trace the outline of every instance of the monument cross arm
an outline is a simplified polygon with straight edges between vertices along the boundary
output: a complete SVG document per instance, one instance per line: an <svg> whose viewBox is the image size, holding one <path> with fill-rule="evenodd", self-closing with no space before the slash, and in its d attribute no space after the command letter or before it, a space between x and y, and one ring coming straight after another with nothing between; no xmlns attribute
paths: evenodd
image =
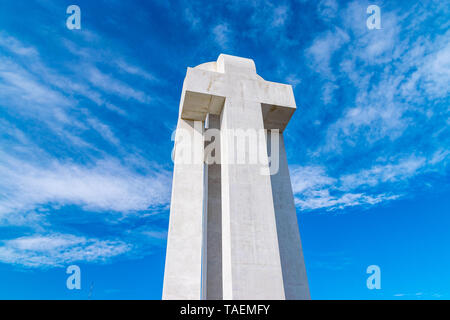
<svg viewBox="0 0 450 320"><path fill-rule="evenodd" d="M219 115L227 98L237 94L241 95L244 100L256 102L262 104L264 121L266 129L277 129L283 131L296 109L295 99L291 85L266 81L257 74L253 60L221 54L216 62L205 63L194 68L188 68L183 87L184 96L181 105L181 118L187 120L204 121L207 114Z"/></svg>

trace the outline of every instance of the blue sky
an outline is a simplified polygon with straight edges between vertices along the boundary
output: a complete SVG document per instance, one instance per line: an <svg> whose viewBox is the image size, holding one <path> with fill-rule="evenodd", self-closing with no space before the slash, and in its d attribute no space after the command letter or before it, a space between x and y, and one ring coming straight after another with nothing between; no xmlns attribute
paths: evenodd
<svg viewBox="0 0 450 320"><path fill-rule="evenodd" d="M220 53L252 58L263 79L293 84L298 108L285 133L288 157L312 299L450 299L450 208L449 169L450 11L445 1L273 1L264 0L192 1L89 1L10 0L0 2L0 298L63 299L161 299L170 197L172 133L176 125L181 88L186 68L217 59ZM73 263L81 267L82 290L67 290L65 269ZM66 29L66 8L73 3L81 8L82 30ZM366 267L377 264L381 270L381 290L370 290L366 286ZM368 30L366 8L373 3L381 8L381 29Z"/></svg>

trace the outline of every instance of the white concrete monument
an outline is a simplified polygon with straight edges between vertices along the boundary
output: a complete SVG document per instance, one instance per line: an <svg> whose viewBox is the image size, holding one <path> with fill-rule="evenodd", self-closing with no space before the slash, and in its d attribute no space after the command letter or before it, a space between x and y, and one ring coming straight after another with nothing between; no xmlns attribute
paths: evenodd
<svg viewBox="0 0 450 320"><path fill-rule="evenodd" d="M175 135L173 183L163 293L164 299L310 299L309 290L282 132L285 128L296 108L292 86L266 81L257 74L253 60L221 54L216 62L205 63L194 68L188 68L182 91L177 129Z"/></svg>

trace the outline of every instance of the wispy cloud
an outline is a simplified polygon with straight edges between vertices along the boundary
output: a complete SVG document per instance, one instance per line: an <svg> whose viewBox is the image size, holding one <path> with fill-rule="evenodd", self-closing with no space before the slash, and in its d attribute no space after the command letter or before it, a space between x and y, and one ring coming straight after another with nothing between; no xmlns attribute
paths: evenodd
<svg viewBox="0 0 450 320"><path fill-rule="evenodd" d="M335 271L340 271L346 269L354 263L353 258L344 252L327 252L319 253L315 252L310 254L310 264L316 268L325 269Z"/></svg>
<svg viewBox="0 0 450 320"><path fill-rule="evenodd" d="M341 176L340 180L342 189L347 190L363 186L369 186L371 187L376 186L382 183L394 183L400 181L404 181L420 173L420 169L426 165L426 159L422 157L416 157L414 155L400 160L394 163L376 164L368 169L364 169L356 173L348 174Z"/></svg>
<svg viewBox="0 0 450 320"><path fill-rule="evenodd" d="M119 96L124 99L133 99L138 101L142 103L150 103L150 98L144 92L137 90L133 88L121 81L114 78L107 74L103 73L95 67L90 67L92 68L85 69L86 75L86 79L92 84L96 87L101 89L109 93L115 94ZM138 73L140 70L133 70L134 74ZM129 65L125 67L130 68Z"/></svg>
<svg viewBox="0 0 450 320"><path fill-rule="evenodd" d="M2 246L0 246L0 262L30 267L38 267L42 268L59 267L76 262L105 262L110 259L128 252L132 249L131 245L119 240L102 240L77 236L69 234L46 234L18 238L11 240L2 241Z"/></svg>
<svg viewBox="0 0 450 320"><path fill-rule="evenodd" d="M324 209L327 211L331 211L340 210L348 207L361 206L371 206L386 201L398 199L400 195L389 195L384 193L373 195L367 195L363 193L341 193L335 196L330 194L330 190L326 189L322 189L320 190L307 190L307 192L295 197L295 204L302 210L309 210Z"/></svg>
<svg viewBox="0 0 450 320"><path fill-rule="evenodd" d="M339 5L337 1L335 0L321 0L318 5L317 9L319 15L323 20L328 21L336 17L338 13Z"/></svg>
<svg viewBox="0 0 450 320"><path fill-rule="evenodd" d="M215 42L223 49L224 49L228 48L232 40L231 38L232 36L232 32L228 24L226 23L220 23L213 28L212 33L213 33Z"/></svg>
<svg viewBox="0 0 450 320"><path fill-rule="evenodd" d="M170 180L170 175L164 171L151 171L146 175L139 174L121 164L118 160L112 159L101 160L90 167L72 163L62 163L53 159L48 165L38 165L14 158L10 158L3 156L0 165L0 174L1 180L0 189L4 196L0 200L0 214L15 213L29 211L46 204L63 205L77 205L87 210L102 211L115 211L124 214L128 212L146 210L166 204L168 200Z"/></svg>
<svg viewBox="0 0 450 320"><path fill-rule="evenodd" d="M9 36L4 32L0 32L0 47L2 47L12 52L17 55L22 56L30 57L34 57L38 56L38 51L33 47L23 45L22 43L13 37Z"/></svg>
<svg viewBox="0 0 450 320"><path fill-rule="evenodd" d="M413 178L432 169L436 162L432 164L425 158L413 155L390 162L377 163L367 169L361 169L355 173L347 174L341 174L335 177L329 176L324 166L310 166L296 167L291 170L293 190L295 194L295 201L297 206L302 210L308 210L323 209L330 211L356 206L369 206L383 202L397 199L407 194L410 181ZM381 190L395 190L395 193L383 191ZM441 160L445 160L445 155Z"/></svg>
<svg viewBox="0 0 450 320"><path fill-rule="evenodd" d="M200 18L198 16L196 11L194 11L194 9L190 7L186 7L184 10L184 17L189 24L192 29L197 29L199 26L201 22Z"/></svg>
<svg viewBox="0 0 450 320"><path fill-rule="evenodd" d="M124 60L120 58L116 61L116 64L120 69L122 71L125 73L137 76L142 78L148 81L163 81L154 75L143 69L137 66L129 64L129 63Z"/></svg>
<svg viewBox="0 0 450 320"><path fill-rule="evenodd" d="M401 297L411 299L433 299L431 300L439 299L444 297L444 295L439 293L421 292L416 292L414 293L397 293L392 296L397 297Z"/></svg>
<svg viewBox="0 0 450 320"><path fill-rule="evenodd" d="M272 26L275 27L283 26L286 22L289 16L289 7L285 5L283 5L275 8L273 14Z"/></svg>
<svg viewBox="0 0 450 320"><path fill-rule="evenodd" d="M343 30L337 27L335 30L326 32L322 35L316 37L310 47L305 50L306 56L312 60L312 68L318 72L322 73L326 77L333 79L334 75L330 65L333 54L338 50L346 43L350 40L349 35Z"/></svg>

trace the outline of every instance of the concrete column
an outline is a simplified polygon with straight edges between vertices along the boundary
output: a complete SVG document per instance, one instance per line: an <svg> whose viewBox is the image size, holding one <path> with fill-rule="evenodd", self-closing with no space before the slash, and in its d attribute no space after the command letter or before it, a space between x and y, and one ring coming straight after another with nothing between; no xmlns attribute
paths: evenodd
<svg viewBox="0 0 450 320"><path fill-rule="evenodd" d="M207 221L207 254L206 299L211 300L220 300L223 298L222 285L222 223L221 218L222 214L221 195L221 167L220 163L208 164L207 190L208 188ZM209 114L209 129L220 129L220 116ZM220 136L215 136L215 142L214 157L220 160Z"/></svg>
<svg viewBox="0 0 450 320"><path fill-rule="evenodd" d="M174 152L174 167L170 216L163 290L163 299L180 299L197 300L201 298L202 280L203 219L204 194L203 129L203 123L199 121L184 120L180 118L177 127Z"/></svg>
<svg viewBox="0 0 450 320"><path fill-rule="evenodd" d="M232 96L227 97L221 116L222 202L222 259L223 299L285 299L280 259L270 176L260 174L264 166L258 163L252 164L247 161L243 164L237 164L234 157L236 153L234 129L250 129L254 132L264 129L260 102L242 99L245 93L244 87L237 78L233 80L233 85L236 90Z"/></svg>
<svg viewBox="0 0 450 320"><path fill-rule="evenodd" d="M271 177L272 192L274 204L278 239L282 270L285 295L286 299L299 300L310 299L310 295L305 266L296 212L290 178L285 148L283 135L279 133L278 143L279 147L278 151L279 167L279 171ZM268 149L270 150L272 140L269 132L267 139Z"/></svg>

